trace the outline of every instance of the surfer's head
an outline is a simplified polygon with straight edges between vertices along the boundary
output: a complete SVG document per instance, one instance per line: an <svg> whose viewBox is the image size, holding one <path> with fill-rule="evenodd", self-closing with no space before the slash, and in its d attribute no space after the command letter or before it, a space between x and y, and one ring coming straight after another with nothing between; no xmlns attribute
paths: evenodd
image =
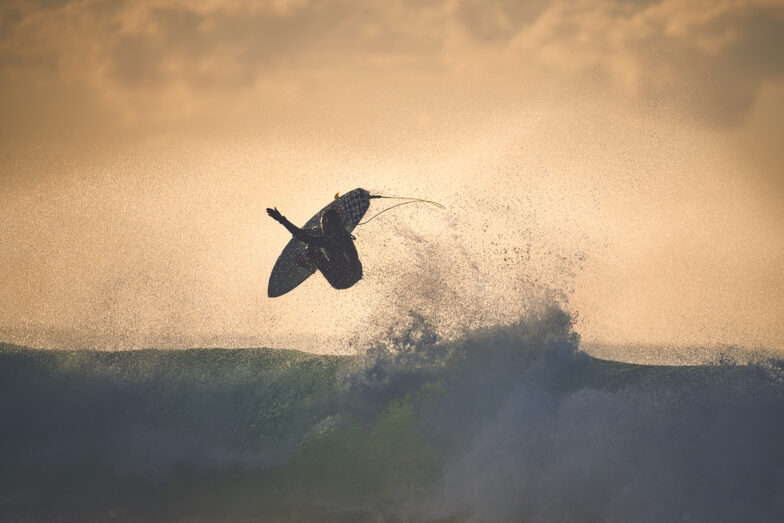
<svg viewBox="0 0 784 523"><path fill-rule="evenodd" d="M343 221L341 213L337 208L332 207L327 209L322 213L320 221L322 234L327 235L331 235L340 230L343 225Z"/></svg>

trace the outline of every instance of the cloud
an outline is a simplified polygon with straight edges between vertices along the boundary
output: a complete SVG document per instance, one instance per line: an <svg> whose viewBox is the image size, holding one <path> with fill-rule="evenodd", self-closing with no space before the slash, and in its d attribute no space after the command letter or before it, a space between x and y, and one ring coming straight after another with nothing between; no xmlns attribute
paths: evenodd
<svg viewBox="0 0 784 523"><path fill-rule="evenodd" d="M784 74L784 9L771 2L680 2L668 0L647 5L639 5L600 0L586 0L574 2L556 2L540 15L533 24L523 27L511 41L510 47L521 56L533 56L544 68L581 81L589 80L612 89L616 95L626 96L648 105L674 103L693 117L716 124L737 125L750 108L761 85Z"/></svg>
<svg viewBox="0 0 784 523"><path fill-rule="evenodd" d="M300 1L249 2L244 0L197 2L186 0L147 0L125 3L102 0L80 0L50 4L25 1L9 4L0 11L0 74L9 79L21 73L32 74L44 91L38 95L55 94L61 87L80 86L86 99L96 99L96 112L111 110L127 123L177 120L204 113L217 118L235 103L276 106L293 88L312 98L328 84L357 85L362 78L373 82L386 75L429 76L441 85L460 85L477 80L466 72L476 72L480 82L514 90L520 78L539 77L540 85L589 84L652 107L672 105L707 123L737 125L753 104L760 85L784 74L784 11L772 1L727 2L675 1L620 3L613 0L590 0L523 3L497 0L487 3L473 0L399 3L381 6L337 0L329 3Z"/></svg>
<svg viewBox="0 0 784 523"><path fill-rule="evenodd" d="M519 2L512 0L493 0L489 1L475 0L468 0L460 3L456 13L460 21L468 30L473 37L480 41L496 42L509 41L518 31L534 22L548 7L549 2L540 0L528 2Z"/></svg>

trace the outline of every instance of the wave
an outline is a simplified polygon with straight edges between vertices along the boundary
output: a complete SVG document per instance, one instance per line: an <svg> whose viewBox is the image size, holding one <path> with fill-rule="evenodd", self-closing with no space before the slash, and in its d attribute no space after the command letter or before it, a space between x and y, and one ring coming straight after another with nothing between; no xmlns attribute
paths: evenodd
<svg viewBox="0 0 784 523"><path fill-rule="evenodd" d="M509 325L478 329L452 340L439 339L437 326L414 313L358 356L325 356L270 349L145 350L121 352L33 350L9 345L0 346L0 486L0 509L11 520L39 521L104 520L132 521L381 520L434 521L776 521L784 509L784 362L772 358L752 363L673 367L628 364L594 359L582 352L568 313L549 307Z"/></svg>

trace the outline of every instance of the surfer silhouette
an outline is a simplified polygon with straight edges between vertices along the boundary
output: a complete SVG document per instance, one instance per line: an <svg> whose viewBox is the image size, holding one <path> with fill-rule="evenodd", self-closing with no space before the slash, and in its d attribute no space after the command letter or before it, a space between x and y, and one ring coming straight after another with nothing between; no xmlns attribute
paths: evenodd
<svg viewBox="0 0 784 523"><path fill-rule="evenodd" d="M362 265L353 241L354 237L348 231L341 213L337 208L331 207L322 212L320 219L321 235L309 233L293 224L287 219L275 208L267 208L267 214L280 223L296 238L306 244L306 254L305 259L297 260L301 265L313 270L318 269L324 276L331 286L337 289L345 289L351 287L362 278Z"/></svg>

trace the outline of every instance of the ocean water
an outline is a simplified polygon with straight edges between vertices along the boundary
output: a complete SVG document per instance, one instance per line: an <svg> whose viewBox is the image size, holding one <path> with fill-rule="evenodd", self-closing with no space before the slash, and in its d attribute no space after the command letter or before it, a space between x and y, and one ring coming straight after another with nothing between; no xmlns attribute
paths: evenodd
<svg viewBox="0 0 784 523"><path fill-rule="evenodd" d="M746 362L721 358L710 364L686 366L639 365L595 359L582 351L569 314L551 307L506 325L478 329L449 340L440 340L435 327L416 314L357 356L325 356L262 348L124 351L47 351L0 344L0 521L188 521L336 521L717 522L782 521L784 517L784 361L768 357Z"/></svg>

